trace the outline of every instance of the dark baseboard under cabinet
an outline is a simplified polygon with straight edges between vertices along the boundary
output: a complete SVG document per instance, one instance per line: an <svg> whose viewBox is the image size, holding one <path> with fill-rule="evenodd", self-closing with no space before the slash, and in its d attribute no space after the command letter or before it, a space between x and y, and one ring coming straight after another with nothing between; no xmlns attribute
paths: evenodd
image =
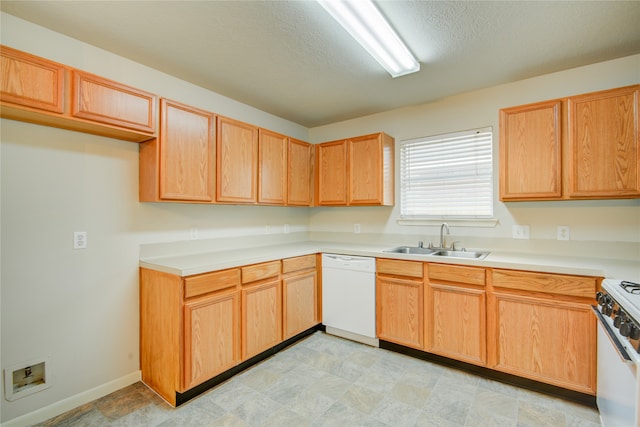
<svg viewBox="0 0 640 427"><path fill-rule="evenodd" d="M256 364L270 357L289 346L319 330L324 331L325 329L321 323L311 328L298 334L267 350L222 373L199 385L183 393L176 392L176 407L177 407L205 392Z"/></svg>

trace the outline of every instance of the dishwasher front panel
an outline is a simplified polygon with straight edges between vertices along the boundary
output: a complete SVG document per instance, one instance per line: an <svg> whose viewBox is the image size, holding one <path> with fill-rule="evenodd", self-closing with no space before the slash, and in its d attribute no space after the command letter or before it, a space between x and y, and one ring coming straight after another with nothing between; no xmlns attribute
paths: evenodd
<svg viewBox="0 0 640 427"><path fill-rule="evenodd" d="M322 293L323 323L329 328L334 328L351 333L361 335L368 338L375 339L376 335L376 322L375 313L376 309L375 292L375 259L371 258L373 269L357 267L351 270L348 265L343 265L337 268L327 267L327 263L323 263L322 282L323 280ZM348 264L347 260L341 262ZM360 259L355 262L361 263Z"/></svg>

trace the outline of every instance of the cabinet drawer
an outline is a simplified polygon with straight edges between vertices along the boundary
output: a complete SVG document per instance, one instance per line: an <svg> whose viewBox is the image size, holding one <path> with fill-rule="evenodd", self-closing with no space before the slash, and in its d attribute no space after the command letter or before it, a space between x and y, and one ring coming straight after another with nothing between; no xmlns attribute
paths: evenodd
<svg viewBox="0 0 640 427"><path fill-rule="evenodd" d="M273 277L279 275L281 270L281 265L280 261L274 261L265 263L253 265L241 268L242 274L242 284L244 284Z"/></svg>
<svg viewBox="0 0 640 427"><path fill-rule="evenodd" d="M376 265L376 273L385 274L423 278L423 263L414 261L406 261L386 259L378 259Z"/></svg>
<svg viewBox="0 0 640 427"><path fill-rule="evenodd" d="M282 261L282 273L284 274L296 271L312 268L316 267L316 255L314 254L312 255L301 256L297 257L284 259Z"/></svg>
<svg viewBox="0 0 640 427"><path fill-rule="evenodd" d="M595 296L596 288L598 279L594 277L560 275L556 274L529 272L506 270L493 270L492 275L492 282L494 287L498 287L530 291L591 298Z"/></svg>
<svg viewBox="0 0 640 427"><path fill-rule="evenodd" d="M481 286L485 286L485 271L483 268L467 267L450 265L432 264L428 264L428 275L429 279L468 284Z"/></svg>
<svg viewBox="0 0 640 427"><path fill-rule="evenodd" d="M240 270L236 268L234 269L225 270L184 278L185 288L185 298L189 298L224 289L236 286L240 283Z"/></svg>
<svg viewBox="0 0 640 427"><path fill-rule="evenodd" d="M156 130L156 114L157 96L113 81L79 71L73 70L73 85L72 116L93 121L154 134Z"/></svg>

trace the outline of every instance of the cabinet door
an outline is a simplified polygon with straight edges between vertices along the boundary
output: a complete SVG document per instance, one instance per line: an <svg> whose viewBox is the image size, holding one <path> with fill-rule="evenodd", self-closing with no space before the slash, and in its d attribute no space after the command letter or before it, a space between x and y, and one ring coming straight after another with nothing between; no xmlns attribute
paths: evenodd
<svg viewBox="0 0 640 427"><path fill-rule="evenodd" d="M8 103L55 113L64 113L64 90L65 66L26 53L2 46L0 53L0 98L3 104Z"/></svg>
<svg viewBox="0 0 640 427"><path fill-rule="evenodd" d="M562 195L561 154L561 120L562 104L560 100L556 100L500 110L500 200L509 200L559 199Z"/></svg>
<svg viewBox="0 0 640 427"><path fill-rule="evenodd" d="M279 278L277 280L244 288L242 292L242 355L245 360L282 342L282 325L281 282Z"/></svg>
<svg viewBox="0 0 640 427"><path fill-rule="evenodd" d="M347 205L347 141L339 141L324 143L317 146L317 163L318 167L317 196L317 201L319 205Z"/></svg>
<svg viewBox="0 0 640 427"><path fill-rule="evenodd" d="M236 291L229 293L186 302L184 310L185 321L184 344L184 385L183 390L187 390L236 365L240 359L240 352L239 293Z"/></svg>
<svg viewBox="0 0 640 427"><path fill-rule="evenodd" d="M266 204L285 205L287 186L287 163L288 137L263 129L259 129L259 150L258 173L259 177L258 188L258 203Z"/></svg>
<svg viewBox="0 0 640 427"><path fill-rule="evenodd" d="M311 165L313 145L290 138L288 148L288 181L287 204L294 206L310 206L312 201L311 193L312 183L312 169Z"/></svg>
<svg viewBox="0 0 640 427"><path fill-rule="evenodd" d="M317 308L317 275L315 270L283 279L283 304L284 312L283 316L284 332L284 340L291 337L314 326L319 323Z"/></svg>
<svg viewBox="0 0 640 427"><path fill-rule="evenodd" d="M568 147L568 182L570 198L620 198L640 196L640 132L639 127L640 117L638 99L640 92L640 85L572 97L568 98L569 122Z"/></svg>
<svg viewBox="0 0 640 427"><path fill-rule="evenodd" d="M348 204L353 205L393 205L393 181L393 139L387 135L379 133L350 139L348 141L349 177L349 195Z"/></svg>
<svg viewBox="0 0 640 427"><path fill-rule="evenodd" d="M148 133L152 134L156 133L156 113L157 99L155 95L132 87L81 71L73 70L72 101L71 115L74 117Z"/></svg>
<svg viewBox="0 0 640 427"><path fill-rule="evenodd" d="M451 286L431 283L429 287L429 295L430 315L427 321L427 351L458 360L483 366L486 366L486 316L485 291L481 289L475 289L457 286Z"/></svg>
<svg viewBox="0 0 640 427"><path fill-rule="evenodd" d="M384 340L419 349L424 349L423 320L424 313L423 306L423 282L383 276L378 275L376 286L376 321L378 338Z"/></svg>
<svg viewBox="0 0 640 427"><path fill-rule="evenodd" d="M596 360L596 320L588 303L577 303L558 300L501 293L495 293L494 313L495 319L494 331L495 339L488 340L495 345L495 366L489 366L501 371L589 394L595 394Z"/></svg>
<svg viewBox="0 0 640 427"><path fill-rule="evenodd" d="M161 105L160 160L160 198L164 200L181 200L210 202L213 200L214 184L214 118L213 114L184 105L163 99Z"/></svg>
<svg viewBox="0 0 640 427"><path fill-rule="evenodd" d="M248 124L223 117L218 117L217 130L217 152L216 156L217 174L217 193L216 200L220 202L235 203L257 203L258 136L258 129Z"/></svg>

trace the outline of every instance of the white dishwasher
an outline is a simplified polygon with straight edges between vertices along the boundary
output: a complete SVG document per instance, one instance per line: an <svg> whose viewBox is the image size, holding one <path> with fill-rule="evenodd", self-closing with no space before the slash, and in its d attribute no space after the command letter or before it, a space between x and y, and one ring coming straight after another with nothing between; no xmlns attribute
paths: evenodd
<svg viewBox="0 0 640 427"><path fill-rule="evenodd" d="M322 254L322 318L327 333L378 347L378 341L376 337L375 258L330 254Z"/></svg>

